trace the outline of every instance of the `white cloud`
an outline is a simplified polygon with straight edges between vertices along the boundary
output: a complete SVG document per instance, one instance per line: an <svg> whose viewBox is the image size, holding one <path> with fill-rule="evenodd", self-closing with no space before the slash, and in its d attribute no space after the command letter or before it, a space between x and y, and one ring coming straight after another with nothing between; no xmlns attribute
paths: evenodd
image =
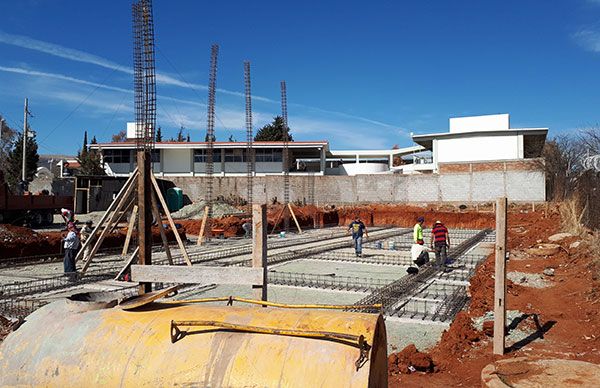
<svg viewBox="0 0 600 388"><path fill-rule="evenodd" d="M572 34L572 38L583 48L588 51L595 52L600 52L600 31L589 27L585 27L576 32Z"/></svg>

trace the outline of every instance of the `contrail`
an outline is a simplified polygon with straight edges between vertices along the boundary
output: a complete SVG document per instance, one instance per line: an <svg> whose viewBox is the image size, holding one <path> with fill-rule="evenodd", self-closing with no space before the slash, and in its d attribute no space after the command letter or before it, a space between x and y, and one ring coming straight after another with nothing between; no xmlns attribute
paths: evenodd
<svg viewBox="0 0 600 388"><path fill-rule="evenodd" d="M134 70L130 67L121 65L107 59L90 53L35 39L26 36L6 33L0 30L0 43L11 45L44 53L54 56L78 62L91 64L131 75ZM342 112L323 109L301 104L289 104L296 106L314 110L319 112L357 120L383 127L390 128L399 128L397 126L359 116L352 115ZM191 89L207 90L207 86L202 84L184 82L168 75L156 72L156 80L161 84ZM244 93L240 92L223 89L217 89L217 92L242 98L245 97ZM251 96L256 100L279 105L280 101L261 96Z"/></svg>

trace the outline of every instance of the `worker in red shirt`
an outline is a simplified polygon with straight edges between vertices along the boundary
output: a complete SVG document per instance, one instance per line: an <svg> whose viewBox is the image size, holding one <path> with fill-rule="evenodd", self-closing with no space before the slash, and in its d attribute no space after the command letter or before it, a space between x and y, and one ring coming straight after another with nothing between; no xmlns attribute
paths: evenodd
<svg viewBox="0 0 600 388"><path fill-rule="evenodd" d="M438 219L435 223L432 229L431 238L431 248L435 250L435 258L434 267L437 269L443 269L445 273L446 271L447 251L450 246L450 241L448 229Z"/></svg>

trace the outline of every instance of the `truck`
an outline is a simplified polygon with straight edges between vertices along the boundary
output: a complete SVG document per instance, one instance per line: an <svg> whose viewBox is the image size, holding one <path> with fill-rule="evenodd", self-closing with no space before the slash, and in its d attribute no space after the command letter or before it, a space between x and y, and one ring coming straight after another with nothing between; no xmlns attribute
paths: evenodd
<svg viewBox="0 0 600 388"><path fill-rule="evenodd" d="M67 196L51 195L47 193L33 194L26 192L22 194L13 194L0 171L0 223L27 224L34 227L50 225L53 223L53 215L59 213L61 208L65 208L72 209L73 203L73 196Z"/></svg>

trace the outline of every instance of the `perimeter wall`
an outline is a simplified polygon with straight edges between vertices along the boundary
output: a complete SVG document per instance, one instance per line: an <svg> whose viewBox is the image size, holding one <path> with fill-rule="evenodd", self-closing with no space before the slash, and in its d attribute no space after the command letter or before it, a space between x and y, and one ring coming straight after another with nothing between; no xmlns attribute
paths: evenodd
<svg viewBox="0 0 600 388"><path fill-rule="evenodd" d="M545 189L545 175L542 159L526 159L511 161L496 161L480 163L455 163L439 165L439 174L404 175L400 174L382 174L347 176L290 176L290 201L311 202L311 196L318 204L381 203L481 202L495 201L498 197L507 196L511 202L540 202L546 200ZM282 203L283 197L283 183L282 176L253 177L253 198L255 202L270 203L275 197ZM247 194L247 176L237 176L235 177L214 177L213 190L215 196L237 196L245 198ZM205 177L165 177L183 190L193 202L203 198L205 194Z"/></svg>

